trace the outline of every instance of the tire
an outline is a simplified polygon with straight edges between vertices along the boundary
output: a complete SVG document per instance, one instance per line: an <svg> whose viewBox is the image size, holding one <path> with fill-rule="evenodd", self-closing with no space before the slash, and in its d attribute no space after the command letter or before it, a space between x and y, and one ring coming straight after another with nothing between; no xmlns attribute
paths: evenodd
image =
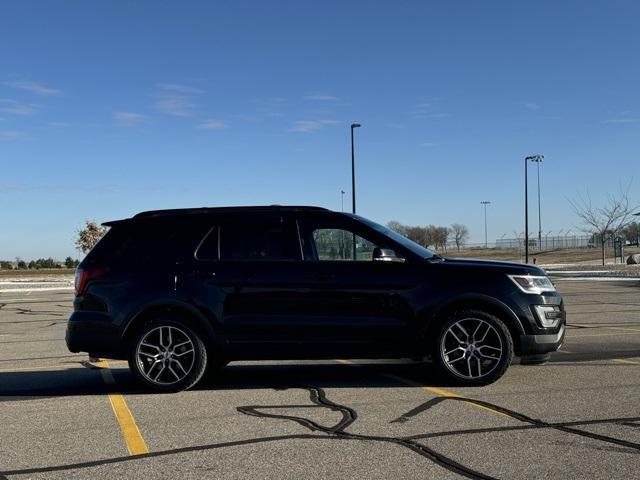
<svg viewBox="0 0 640 480"><path fill-rule="evenodd" d="M130 369L137 380L150 389L160 392L176 392L185 390L194 386L203 376L207 367L207 348L200 335L187 324L176 318L159 318L147 322L135 335L129 349L128 360Z"/></svg>
<svg viewBox="0 0 640 480"><path fill-rule="evenodd" d="M499 318L481 310L468 309L455 312L443 322L431 339L431 349L434 366L439 376L447 381L462 386L480 386L492 383L499 379L506 371L511 363L514 353L513 340L505 323Z"/></svg>

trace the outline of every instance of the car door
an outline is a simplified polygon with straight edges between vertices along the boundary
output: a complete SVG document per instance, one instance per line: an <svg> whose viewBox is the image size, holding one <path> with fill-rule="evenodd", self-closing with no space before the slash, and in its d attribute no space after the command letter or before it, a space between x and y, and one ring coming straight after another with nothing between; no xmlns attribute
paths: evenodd
<svg viewBox="0 0 640 480"><path fill-rule="evenodd" d="M316 280L313 264L303 261L303 258L296 220L285 213L263 213L257 214L239 214L219 221L195 254L199 260L198 271L206 290L205 296L214 307L219 329L232 356L240 358L287 358L305 356L305 337L310 336L304 320L312 309L309 293ZM207 262L206 257L216 259Z"/></svg>
<svg viewBox="0 0 640 480"><path fill-rule="evenodd" d="M315 326L325 339L328 348L334 350L336 355L353 356L409 356L417 339L414 295L425 280L421 266L409 261L375 261L373 257L374 248L397 248L391 240L349 216L337 214L319 214L301 221L301 233L307 256L315 263L317 313L325 323L318 321Z"/></svg>

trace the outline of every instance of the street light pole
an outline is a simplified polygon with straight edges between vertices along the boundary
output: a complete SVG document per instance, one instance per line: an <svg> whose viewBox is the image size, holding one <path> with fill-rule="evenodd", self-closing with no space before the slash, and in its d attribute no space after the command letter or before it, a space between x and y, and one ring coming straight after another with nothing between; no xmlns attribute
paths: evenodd
<svg viewBox="0 0 640 480"><path fill-rule="evenodd" d="M529 157L525 157L525 163L524 168L525 166L525 263L529 264L529 255L528 232L528 181L527 170Z"/></svg>
<svg viewBox="0 0 640 480"><path fill-rule="evenodd" d="M358 123L354 123L350 125L351 133L351 149L352 171L352 213L355 214L356 212L356 200L355 179L355 160L354 137L354 129L362 126Z"/></svg>
<svg viewBox="0 0 640 480"><path fill-rule="evenodd" d="M539 240L538 246L540 250L542 243L542 238L541 215L541 204L540 181L540 170L539 168L544 158L543 156L533 156L535 157L531 160L536 163L537 167L537 183L538 205L538 224L539 228L538 233L538 242Z"/></svg>
<svg viewBox="0 0 640 480"><path fill-rule="evenodd" d="M343 190L340 191L341 195L341 211L344 212L344 197L345 191Z"/></svg>
<svg viewBox="0 0 640 480"><path fill-rule="evenodd" d="M481 201L480 203L483 205L484 209L484 216L485 236L485 249L489 248L488 247L487 223L487 205L491 203L490 201Z"/></svg>
<svg viewBox="0 0 640 480"><path fill-rule="evenodd" d="M525 157L524 161L525 177L525 233L525 263L529 263L529 242L528 219L528 161L533 161L540 162L545 157L542 155L533 155Z"/></svg>
<svg viewBox="0 0 640 480"><path fill-rule="evenodd" d="M351 137L351 148L352 170L352 213L355 214L356 212L356 200L355 177L355 160L354 137L354 129L362 126L358 123L354 123L350 125ZM357 261L356 238L355 232L352 236L352 249L353 261Z"/></svg>

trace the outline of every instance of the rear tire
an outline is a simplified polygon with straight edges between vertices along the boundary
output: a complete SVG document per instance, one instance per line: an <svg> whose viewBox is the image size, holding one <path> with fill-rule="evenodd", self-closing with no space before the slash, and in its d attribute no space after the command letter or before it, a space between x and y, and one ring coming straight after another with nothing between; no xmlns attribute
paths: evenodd
<svg viewBox="0 0 640 480"><path fill-rule="evenodd" d="M455 312L444 321L431 340L431 348L433 363L439 375L446 380L462 386L481 386L495 382L504 374L511 363L514 350L512 338L506 325L500 318L481 310L468 309Z"/></svg>
<svg viewBox="0 0 640 480"><path fill-rule="evenodd" d="M207 367L207 348L200 335L184 322L173 318L157 318L147 322L135 335L129 349L128 361L130 369L136 379L150 389L161 392L176 392L188 389L194 386L203 376Z"/></svg>

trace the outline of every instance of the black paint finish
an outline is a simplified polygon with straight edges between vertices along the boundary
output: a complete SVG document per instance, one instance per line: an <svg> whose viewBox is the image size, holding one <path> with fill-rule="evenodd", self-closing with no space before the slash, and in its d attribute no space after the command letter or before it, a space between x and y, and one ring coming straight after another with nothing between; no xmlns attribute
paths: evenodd
<svg viewBox="0 0 640 480"><path fill-rule="evenodd" d="M555 292L536 295L522 293L506 275L545 275L544 271L532 265L442 258L361 217L312 207L241 207L146 212L130 219L110 223L112 229L79 266L83 269L99 268L102 273L89 281L85 291L74 300L74 312L68 322L67 343L72 352L82 351L108 358L125 358L131 333L147 319L160 312L169 313L189 323L202 334L214 355L228 360L271 359L386 358L421 357L430 354L429 344L438 324L448 313L461 308L488 310L508 325L517 355L538 354L556 350L563 340L564 320L554 329L540 328L531 307L537 304L557 305L563 310L561 296ZM224 260L224 240L219 258L199 259L195 252L206 238L208 256L216 255L215 235L225 235L225 227L261 224L283 225L283 231L296 237L287 239L287 260L276 261L269 258ZM316 227L345 229L405 259L404 263L376 261L319 261L312 233ZM293 253L292 245L301 247Z"/></svg>

